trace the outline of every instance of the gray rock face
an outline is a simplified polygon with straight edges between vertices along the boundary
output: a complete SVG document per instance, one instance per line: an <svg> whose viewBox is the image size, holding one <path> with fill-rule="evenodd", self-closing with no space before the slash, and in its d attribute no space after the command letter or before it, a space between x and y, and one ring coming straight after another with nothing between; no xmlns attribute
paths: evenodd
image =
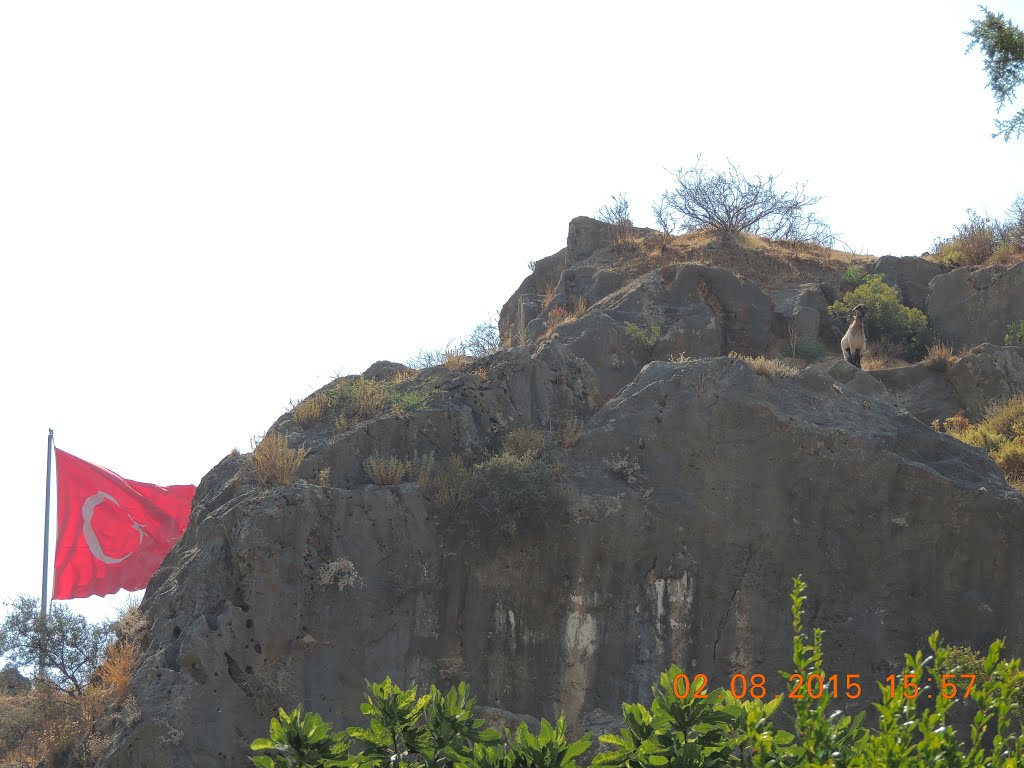
<svg viewBox="0 0 1024 768"><path fill-rule="evenodd" d="M528 518L513 537L497 535L472 546L448 510L428 504L416 484L319 488L305 482L264 490L244 480L245 457L228 456L199 487L191 525L151 582L142 607L150 623L147 649L129 688L141 705L141 718L119 730L104 767L246 766L247 743L264 732L275 708L302 702L338 725L357 723L365 679L433 682L442 687L467 679L481 706L551 718L563 710L572 725L606 722L622 701L642 699L659 672L676 662L725 686L733 672L767 674L787 666L790 649L788 591L798 571L809 581L814 625L825 628L831 665L879 681L937 627L951 642L978 645L1003 635L1015 649L1024 637L1024 620L1014 603L1014 587L1023 578L1024 502L982 452L928 428L906 412L811 368L788 380L760 377L739 360L716 358L681 363L654 362L589 419L576 447L559 454L575 499L565 515ZM559 344L549 343L534 356L503 352L487 360L493 374L478 382L469 374L452 374L439 413L453 412L451 450L493 444L493 416L513 424L539 423L555 409L586 401L590 379L582 361L575 376L554 377L574 360ZM348 433L330 439L311 429L307 438L316 448L302 474L355 449Z"/></svg>
<svg viewBox="0 0 1024 768"><path fill-rule="evenodd" d="M775 312L784 320L794 322L800 339L816 340L821 332L822 319L827 317L828 303L819 286L815 284L805 284L795 287L782 289L771 292L771 298L775 306Z"/></svg>
<svg viewBox="0 0 1024 768"><path fill-rule="evenodd" d="M901 294L903 303L927 312L927 303L930 290L930 281L942 273L941 267L933 262L920 257L898 257L887 255L879 258L869 270L869 274L881 274L889 284L897 287Z"/></svg>
<svg viewBox="0 0 1024 768"><path fill-rule="evenodd" d="M1024 261L1008 268L1000 265L981 268L963 267L935 277L930 284L931 290L927 303L927 314L940 337L956 346L969 347L983 343L1002 344L1009 324L1024 319Z"/></svg>
<svg viewBox="0 0 1024 768"><path fill-rule="evenodd" d="M733 351L754 355L764 354L772 341L773 315L771 299L755 284L723 269L695 264L680 264L643 275L598 302L579 320L559 326L554 336L577 356L587 360L596 372L601 396L610 397L632 380L648 361L677 355L692 357L718 356ZM648 345L637 334L650 333ZM638 330L631 333L625 323L632 323Z"/></svg>
<svg viewBox="0 0 1024 768"><path fill-rule="evenodd" d="M142 714L119 722L105 768L240 768L277 709L302 703L339 727L359 723L366 679L446 687L465 679L488 722L506 726L565 713L572 730L617 728L621 702L645 699L658 674L674 663L725 687L734 673L774 675L791 660L789 591L797 573L809 583L810 625L824 628L829 667L860 675L866 690L901 668L904 652L922 648L935 628L951 643L981 647L1002 636L1016 655L1024 642L1024 617L1015 601L1024 573L1024 501L983 452L929 428L928 421L1024 391L1024 349L981 345L945 373L920 366L867 373L841 361L808 368L789 378L764 377L726 353L770 354L790 317L810 336L826 309L820 289L806 284L768 296L756 284L721 268L686 262L628 279L613 268L607 225L583 217L572 221L567 248L541 261L501 311L502 352L474 361L468 370L430 369L395 388L428 387L425 407L404 414L300 425L287 413L271 427L309 450L293 485L257 486L247 456L228 455L202 480L189 527L149 584L142 607L148 625L144 651L129 686ZM370 485L363 463L371 455L480 461L494 454L511 430L532 425L548 431L565 418L582 424L578 441L552 444L571 501L563 510L526 513L513 531L488 523L485 510L460 511L431 501L418 484ZM994 328L976 301L1016 312L1012 288L1024 272L975 270L932 278L929 310L950 312L946 326L970 336ZM586 299L586 313L547 332L552 306ZM902 261L887 268L917 292L926 268ZM363 375L386 381L404 368L382 360ZM966 306L965 324L952 316Z"/></svg>
<svg viewBox="0 0 1024 768"><path fill-rule="evenodd" d="M1002 347L989 344L982 344L975 348L951 367L948 373L949 382L958 395L969 418L981 419L989 405L1002 403L1014 396L1024 394L1024 347Z"/></svg>

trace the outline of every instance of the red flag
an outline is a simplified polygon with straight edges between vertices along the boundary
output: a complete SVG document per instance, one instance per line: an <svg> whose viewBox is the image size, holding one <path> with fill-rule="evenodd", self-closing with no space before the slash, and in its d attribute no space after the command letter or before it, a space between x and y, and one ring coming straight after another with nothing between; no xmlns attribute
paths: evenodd
<svg viewBox="0 0 1024 768"><path fill-rule="evenodd" d="M116 593L119 589L134 590L144 588L173 545L182 535L188 522L195 489L194 485L160 486L127 480L110 471L55 449L57 476L57 519L58 529L55 555L53 600Z"/></svg>

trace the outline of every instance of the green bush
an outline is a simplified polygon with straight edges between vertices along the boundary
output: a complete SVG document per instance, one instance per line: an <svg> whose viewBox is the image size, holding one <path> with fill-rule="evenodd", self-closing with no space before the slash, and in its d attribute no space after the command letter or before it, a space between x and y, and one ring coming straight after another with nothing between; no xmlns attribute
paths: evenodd
<svg viewBox="0 0 1024 768"><path fill-rule="evenodd" d="M863 283L867 275L867 268L850 265L839 276L838 280L840 292L846 292L854 289L862 283Z"/></svg>
<svg viewBox="0 0 1024 768"><path fill-rule="evenodd" d="M647 327L643 327L631 322L625 322L626 337L648 352L651 351L661 337L661 328L657 325Z"/></svg>
<svg viewBox="0 0 1024 768"><path fill-rule="evenodd" d="M250 748L253 752L271 750L275 753L272 757L263 755L250 758L256 768L339 768L350 765L348 759L349 743L344 733L334 732L332 726L315 713L304 713L301 705L289 714L280 708L278 717L270 720L270 738L259 738L253 741Z"/></svg>
<svg viewBox="0 0 1024 768"><path fill-rule="evenodd" d="M829 314L844 326L851 321L853 308L861 303L869 309L865 321L865 329L869 350L874 342L885 342L893 346L897 353L911 360L921 359L926 354L929 335L927 317L919 309L907 307L900 303L897 289L885 283L880 274L866 277L863 283L834 303L829 308Z"/></svg>
<svg viewBox="0 0 1024 768"><path fill-rule="evenodd" d="M1024 319L1016 323L1010 323L1007 327L1007 332L1004 338L1005 345L1024 345Z"/></svg>
<svg viewBox="0 0 1024 768"><path fill-rule="evenodd" d="M563 486L558 467L544 456L533 455L521 456L504 452L473 467L468 476L464 496L468 510L482 512L482 518L509 536L515 535L524 519L536 516L550 517L560 515L568 504L568 495Z"/></svg>
<svg viewBox="0 0 1024 768"><path fill-rule="evenodd" d="M825 358L828 354L826 348L816 339L806 339L798 338L795 343L795 357L810 362L814 362Z"/></svg>

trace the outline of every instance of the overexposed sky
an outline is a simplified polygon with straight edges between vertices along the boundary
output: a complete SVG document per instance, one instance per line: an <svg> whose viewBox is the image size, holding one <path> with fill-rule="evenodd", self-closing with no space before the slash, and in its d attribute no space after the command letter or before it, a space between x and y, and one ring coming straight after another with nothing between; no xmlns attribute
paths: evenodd
<svg viewBox="0 0 1024 768"><path fill-rule="evenodd" d="M991 138L995 108L978 52L964 53L975 2L592 2L498 3L207 2L0 3L0 400L6 411L0 461L5 501L0 601L19 593L40 594L46 430L52 426L58 447L135 480L162 484L195 483L232 448L244 450L287 406L339 373L358 373L377 359L406 360L421 348L439 348L493 315L528 273L527 263L563 248L568 221L626 193L637 224L651 224L649 206L670 183L668 169L690 165L700 152L710 166L730 159L748 173L775 173L825 198L818 211L854 250L874 254L919 254L964 219L967 207L999 217L1024 187L1024 142ZM122 596L69 602L94 620L110 615ZM1024 1L996 0L988 5L1024 26Z"/></svg>

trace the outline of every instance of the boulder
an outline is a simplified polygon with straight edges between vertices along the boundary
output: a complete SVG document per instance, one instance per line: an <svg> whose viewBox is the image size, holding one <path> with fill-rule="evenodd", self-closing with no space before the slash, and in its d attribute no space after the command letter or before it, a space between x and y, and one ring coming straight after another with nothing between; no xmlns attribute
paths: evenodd
<svg viewBox="0 0 1024 768"><path fill-rule="evenodd" d="M933 327L941 338L957 347L971 347L983 343L1002 344L1009 324L1024 320L1024 261L1010 267L999 265L987 267L963 267L935 277L930 284L931 290L927 303L927 312Z"/></svg>
<svg viewBox="0 0 1024 768"><path fill-rule="evenodd" d="M974 348L951 367L948 373L949 383L957 394L968 417L974 420L982 419L989 406L1002 404L1013 396L1024 394L1024 347L1016 346L1007 347L983 344Z"/></svg>
<svg viewBox="0 0 1024 768"><path fill-rule="evenodd" d="M920 257L912 256L900 257L886 255L877 259L869 270L869 274L881 274L886 282L900 290L902 303L926 312L931 280L942 273L942 268L934 262Z"/></svg>
<svg viewBox="0 0 1024 768"><path fill-rule="evenodd" d="M947 377L944 371L930 367L925 361L916 364L893 368L872 370L868 373L885 387L891 397L893 402L905 408L922 422L930 425L934 419L942 419L954 414L963 407L962 399Z"/></svg>
<svg viewBox="0 0 1024 768"><path fill-rule="evenodd" d="M822 319L827 317L828 303L819 285L813 283L772 291L770 294L776 313L787 322L792 321L795 325L799 339L816 340L820 334Z"/></svg>

